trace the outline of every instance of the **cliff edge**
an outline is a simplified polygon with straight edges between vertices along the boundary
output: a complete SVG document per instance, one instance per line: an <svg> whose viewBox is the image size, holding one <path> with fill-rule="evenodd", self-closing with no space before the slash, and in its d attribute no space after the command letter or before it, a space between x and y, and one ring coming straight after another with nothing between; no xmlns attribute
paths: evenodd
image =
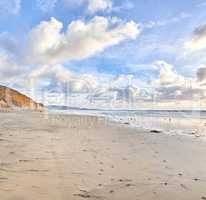
<svg viewBox="0 0 206 200"><path fill-rule="evenodd" d="M1 86L0 84L0 108L21 108L26 109L39 110L43 110L44 107L43 104L35 102L35 101L23 94L13 89L9 88L5 86Z"/></svg>

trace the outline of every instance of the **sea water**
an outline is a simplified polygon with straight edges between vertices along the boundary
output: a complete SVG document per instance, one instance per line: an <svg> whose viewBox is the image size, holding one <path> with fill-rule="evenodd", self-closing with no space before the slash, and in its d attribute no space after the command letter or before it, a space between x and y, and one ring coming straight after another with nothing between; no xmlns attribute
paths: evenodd
<svg viewBox="0 0 206 200"><path fill-rule="evenodd" d="M190 110L132 110L109 110L95 109L73 108L68 109L50 109L51 112L60 112L66 114L72 114L89 115L102 116L107 118L110 120L135 127L146 129L155 130L161 131L170 134L180 134L193 135L197 137L202 136L206 136L206 111Z"/></svg>

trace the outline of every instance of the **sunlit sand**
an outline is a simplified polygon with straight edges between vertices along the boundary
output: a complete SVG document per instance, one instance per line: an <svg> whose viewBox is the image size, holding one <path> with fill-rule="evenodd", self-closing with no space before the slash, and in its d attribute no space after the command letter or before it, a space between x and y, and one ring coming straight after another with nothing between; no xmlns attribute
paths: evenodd
<svg viewBox="0 0 206 200"><path fill-rule="evenodd" d="M103 118L84 116L49 115L45 113L23 111L21 112L8 112L0 113L0 154L1 158L0 169L0 196L2 200L21 200L25 199L34 200L40 200L97 199L118 200L133 199L137 200L172 199L183 199L187 200L202 199L206 198L206 176L205 172L206 162L205 153L206 149L205 142L200 138L187 137L180 135L173 136L163 133L155 133L111 122Z"/></svg>

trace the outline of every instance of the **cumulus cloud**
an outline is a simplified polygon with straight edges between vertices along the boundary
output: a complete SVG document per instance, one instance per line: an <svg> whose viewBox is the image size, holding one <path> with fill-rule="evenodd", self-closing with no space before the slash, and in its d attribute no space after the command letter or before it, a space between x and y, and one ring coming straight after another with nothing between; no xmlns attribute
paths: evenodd
<svg viewBox="0 0 206 200"><path fill-rule="evenodd" d="M206 48L206 25L204 25L197 27L194 31L193 36L190 41L186 42L185 44L185 48L190 50L193 51L198 51Z"/></svg>
<svg viewBox="0 0 206 200"><path fill-rule="evenodd" d="M21 8L21 0L1 0L0 3L0 14L2 15L6 15L10 14L14 15L18 14Z"/></svg>
<svg viewBox="0 0 206 200"><path fill-rule="evenodd" d="M18 87L39 89L46 92L49 96L54 95L59 98L58 94L62 96L76 97L83 98L82 101L85 102L96 103L101 101L105 103L118 102L128 102L135 101L139 95L140 89L135 85L131 83L131 77L127 75L113 76L106 75L102 78L102 74L98 74L94 75L90 74L76 74L68 69L61 65L45 65L37 67L31 71L27 71L16 83Z"/></svg>
<svg viewBox="0 0 206 200"><path fill-rule="evenodd" d="M153 81L154 93L155 96L157 101L178 100L191 100L191 104L194 99L199 99L206 98L205 87L200 85L199 81L204 79L206 75L200 74L203 70L201 67L197 72L197 77L195 78L185 77L177 73L172 65L169 64L164 61L156 61L155 64L159 71L159 76L157 80Z"/></svg>
<svg viewBox="0 0 206 200"><path fill-rule="evenodd" d="M40 65L31 70L30 68L26 70L17 65L6 56L0 55L0 72L1 70L0 78L4 83L8 83L12 82L18 88L32 88L36 90L45 91L48 95L48 103L51 96L54 97L52 101L53 104L59 100L69 97L69 101L72 101L76 105L78 99L79 107L83 101L85 106L98 105L123 106L129 103L138 103L140 101L146 102L156 100L156 103L172 102L188 100L192 106L193 101L204 99L206 98L206 88L205 84L199 84L205 82L206 78L206 71L204 66L200 67L197 72L197 77L192 78L188 77L184 77L176 72L173 66L163 61L159 61L155 62L156 69L160 72L157 80L152 81L151 90L145 90L144 88L140 88L137 84L136 78L130 75L122 75L116 76L97 74L77 74L71 71L62 65Z"/></svg>
<svg viewBox="0 0 206 200"><path fill-rule="evenodd" d="M37 4L37 6L41 11L46 12L52 11L55 7L58 1L59 0L36 0Z"/></svg>
<svg viewBox="0 0 206 200"><path fill-rule="evenodd" d="M36 69L32 70L29 76L32 79L38 82L38 81L48 79L54 79L60 82L65 82L71 79L72 77L72 73L68 70L63 67L64 66L59 65L51 66L46 65L38 67Z"/></svg>
<svg viewBox="0 0 206 200"><path fill-rule="evenodd" d="M96 86L96 77L92 76L93 75L85 74L77 75L68 69L61 65L54 65L48 66L50 65L43 65L45 66L40 66L31 71L28 75L28 79L33 83L33 87L38 87L46 89L50 91L61 90L62 88L66 94L66 92L73 93L87 93L92 91Z"/></svg>
<svg viewBox="0 0 206 200"><path fill-rule="evenodd" d="M200 67L197 72L197 77L192 78L190 77L185 77L179 74L175 70L173 66L163 61L156 61L155 65L159 72L158 79L152 81L151 90L145 90L145 88L141 88L136 85L136 78L130 75L106 76L100 81L102 75L100 74L93 75L89 74L76 74L61 65L48 65L40 66L28 73L27 76L29 84L33 83L35 87L43 89L51 94L57 93L57 97L59 93L73 97L79 97L73 94L79 94L82 99L82 101L92 104L104 103L106 105L119 105L126 103L136 103L140 101L150 102L155 100L157 104L170 101L183 101L185 100L190 101L192 106L193 100L200 100L206 98L206 88L204 84L199 84L206 80L206 71L204 67Z"/></svg>
<svg viewBox="0 0 206 200"><path fill-rule="evenodd" d="M110 12L112 10L112 6L113 6L112 0L80 0L75 2L72 0L63 0L63 1L67 6L71 7L75 5L78 6L82 6L83 4L86 8L87 12L87 14L91 14L92 15L96 13L97 12L101 12L99 11L104 12L102 11Z"/></svg>
<svg viewBox="0 0 206 200"><path fill-rule="evenodd" d="M110 11L112 8L112 1L110 0L85 0L88 1L88 11L93 14L94 13L95 13L99 11L107 11L105 10Z"/></svg>
<svg viewBox="0 0 206 200"><path fill-rule="evenodd" d="M140 32L139 25L132 21L128 22L124 22L117 18L94 17L94 18L87 22L81 20L77 20L70 23L66 31L63 31L63 24L54 18L49 21L44 21L30 31L27 40L21 42L21 49L18 40L5 33L0 35L0 41L2 54L0 56L0 78L2 83L8 84L11 82L15 88L31 88L41 90L46 90L51 93L60 91L66 94L68 92L71 94L81 94L88 101L101 98L103 96L107 98L112 95L112 100L126 101L131 97L135 99L139 91L137 87L130 85L126 76L120 76L115 78L110 75L105 75L104 79L102 75L80 74L75 74L61 64L67 61L84 59L103 51L110 46L116 45L124 41L129 40L136 39Z"/></svg>
<svg viewBox="0 0 206 200"><path fill-rule="evenodd" d="M139 25L134 22L125 22L117 18L95 17L89 21L77 20L71 22L65 31L62 23L53 17L48 21L43 21L31 30L28 37L26 48L22 48L25 54L18 54L19 44L13 39L4 34L0 36L1 51L0 58L0 78L2 83L7 83L11 82L21 87L36 88L47 91L51 93L71 94L71 96L80 97L84 98L83 102L89 101L93 103L102 101L107 103L114 102L137 102L140 100L152 101L154 96L158 102L186 100L192 101L194 98L206 99L206 66L200 66L195 77L186 77L178 73L172 65L164 61L157 61L153 64L158 71L158 79L152 80L150 85L152 89L147 91L139 87L137 80L133 81L134 77L127 75L114 76L108 75L105 79L100 81L102 75L81 74L77 74L64 67L63 63L72 60L81 60L97 54L103 51L110 46L116 45L124 41L136 39L140 32ZM204 35L204 30L199 31L199 35Z"/></svg>
<svg viewBox="0 0 206 200"><path fill-rule="evenodd" d="M63 27L62 23L54 18L49 21L43 21L37 26L33 28L29 35L29 43L28 45L26 61L29 63L53 64L60 63L72 60L79 60L87 58L103 51L107 48L111 46L116 45L126 40L131 39L136 39L140 32L139 25L132 21L126 23L119 21L110 19L103 17L95 17L88 22L85 22L81 20L74 21L69 24L66 32L62 31Z"/></svg>
<svg viewBox="0 0 206 200"><path fill-rule="evenodd" d="M47 2L52 2L51 6L54 7L56 5L57 1L62 2L67 8L71 8L82 7L85 9L86 9L86 14L93 15L98 12L110 12L116 10L113 8L113 4L112 0L79 0L77 1L73 0L36 0L44 3L41 4L45 5L44 4L48 5L46 7L49 7L49 3ZM125 4L124 4L125 7L129 5ZM46 6L42 7L44 8Z"/></svg>
<svg viewBox="0 0 206 200"><path fill-rule="evenodd" d="M108 103L113 101L117 102L131 102L136 100L140 93L140 89L135 85L132 82L132 77L129 75L120 75L110 79L104 86L100 85L98 86L93 94L89 96L89 99L92 101L100 101L98 100L104 101Z"/></svg>
<svg viewBox="0 0 206 200"><path fill-rule="evenodd" d="M172 65L169 64L164 61L157 61L156 60L155 65L159 71L159 79L154 83L161 85L181 85L185 83L185 78L177 73L174 69Z"/></svg>
<svg viewBox="0 0 206 200"><path fill-rule="evenodd" d="M104 84L100 83L98 75L84 74L77 75L72 72L61 65L56 65L50 66L47 65L36 68L28 75L30 81L32 81L36 88L40 85L53 92L59 90L70 93L87 93L90 100L100 100L98 99L111 100L128 101L137 97L139 93L139 89L137 87L130 83L131 77L126 75L122 75L108 79L108 76L105 80Z"/></svg>

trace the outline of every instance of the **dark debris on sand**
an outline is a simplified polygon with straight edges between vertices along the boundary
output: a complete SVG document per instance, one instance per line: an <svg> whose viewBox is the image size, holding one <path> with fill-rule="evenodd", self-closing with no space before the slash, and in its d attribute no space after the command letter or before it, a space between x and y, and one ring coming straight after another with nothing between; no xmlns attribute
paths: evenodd
<svg viewBox="0 0 206 200"><path fill-rule="evenodd" d="M161 131L157 130L150 130L150 133L161 133Z"/></svg>

